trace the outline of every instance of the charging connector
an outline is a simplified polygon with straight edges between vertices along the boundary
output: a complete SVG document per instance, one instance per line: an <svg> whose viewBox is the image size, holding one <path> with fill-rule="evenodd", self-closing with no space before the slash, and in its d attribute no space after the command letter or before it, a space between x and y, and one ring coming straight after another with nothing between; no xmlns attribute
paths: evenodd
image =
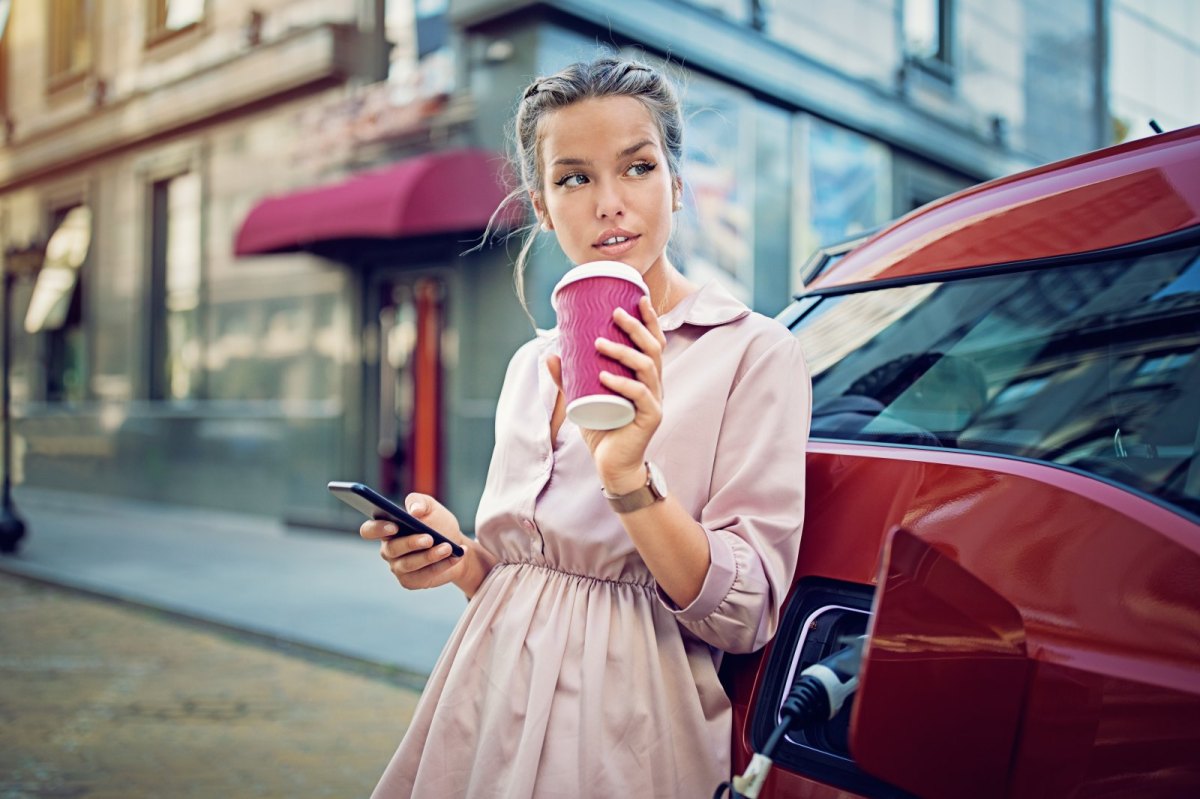
<svg viewBox="0 0 1200 799"><path fill-rule="evenodd" d="M833 719L858 687L858 677L867 636L856 637L851 644L817 663L805 668L793 685L781 707L781 720L770 736L761 753L756 753L744 773L718 788L715 797L720 797L726 787L730 789L732 799L756 799L773 763L771 755L779 742L788 732Z"/></svg>

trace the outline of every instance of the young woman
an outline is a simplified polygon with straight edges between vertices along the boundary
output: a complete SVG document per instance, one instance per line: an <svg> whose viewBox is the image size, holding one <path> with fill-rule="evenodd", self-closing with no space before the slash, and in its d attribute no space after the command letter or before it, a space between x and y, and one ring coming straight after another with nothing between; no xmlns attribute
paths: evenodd
<svg viewBox="0 0 1200 799"><path fill-rule="evenodd" d="M517 168L541 230L552 233L572 263L617 259L639 270L650 291L637 317L618 311L613 316L636 346L598 340L597 350L634 370L635 379L608 375L604 382L636 405L635 421L611 432L580 429L565 418L556 332L539 335L518 350L509 365L498 403L495 447L472 541L464 536L455 517L432 497L413 493L405 501L410 511L466 548L457 559L425 537L388 538L396 529L385 522L366 522L360 534L381 541L381 554L404 587L414 589L454 582L471 600L434 670L406 735L375 791L375 797L708 797L730 772L731 708L716 675L722 652L752 652L770 639L794 570L804 506L804 460L810 413L810 388L799 345L785 328L743 306L714 282L698 288L666 256L674 212L681 208L681 113L674 89L661 73L642 64L603 57L536 81L524 92L515 120ZM518 285L529 246L528 239L517 262Z"/></svg>

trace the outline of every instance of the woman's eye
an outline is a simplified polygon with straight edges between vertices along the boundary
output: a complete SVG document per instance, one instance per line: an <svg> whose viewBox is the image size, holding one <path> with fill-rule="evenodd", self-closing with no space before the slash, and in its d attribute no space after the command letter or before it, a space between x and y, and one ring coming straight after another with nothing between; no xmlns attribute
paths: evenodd
<svg viewBox="0 0 1200 799"><path fill-rule="evenodd" d="M582 185L587 181L586 176L579 173L574 173L563 176L555 182L557 186L576 187Z"/></svg>
<svg viewBox="0 0 1200 799"><path fill-rule="evenodd" d="M645 162L639 162L630 166L627 172L629 175L637 177L643 176L649 173L655 169L656 164Z"/></svg>

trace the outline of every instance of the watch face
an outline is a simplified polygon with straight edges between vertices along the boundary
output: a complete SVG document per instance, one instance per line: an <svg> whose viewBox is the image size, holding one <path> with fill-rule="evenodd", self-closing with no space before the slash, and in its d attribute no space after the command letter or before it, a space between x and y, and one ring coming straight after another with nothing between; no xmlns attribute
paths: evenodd
<svg viewBox="0 0 1200 799"><path fill-rule="evenodd" d="M649 482L649 486L652 492L659 498L663 498L667 496L667 488L665 479L662 473L654 462L648 462Z"/></svg>

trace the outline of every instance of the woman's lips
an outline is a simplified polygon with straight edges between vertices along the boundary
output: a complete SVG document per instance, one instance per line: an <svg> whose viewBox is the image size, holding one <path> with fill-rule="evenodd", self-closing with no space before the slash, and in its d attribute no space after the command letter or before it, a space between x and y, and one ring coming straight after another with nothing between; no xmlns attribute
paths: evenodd
<svg viewBox="0 0 1200 799"><path fill-rule="evenodd" d="M627 237L620 237L626 240L610 244L600 243L594 244L593 248L607 256L614 257L621 255L627 252L635 246L640 236L631 235Z"/></svg>

